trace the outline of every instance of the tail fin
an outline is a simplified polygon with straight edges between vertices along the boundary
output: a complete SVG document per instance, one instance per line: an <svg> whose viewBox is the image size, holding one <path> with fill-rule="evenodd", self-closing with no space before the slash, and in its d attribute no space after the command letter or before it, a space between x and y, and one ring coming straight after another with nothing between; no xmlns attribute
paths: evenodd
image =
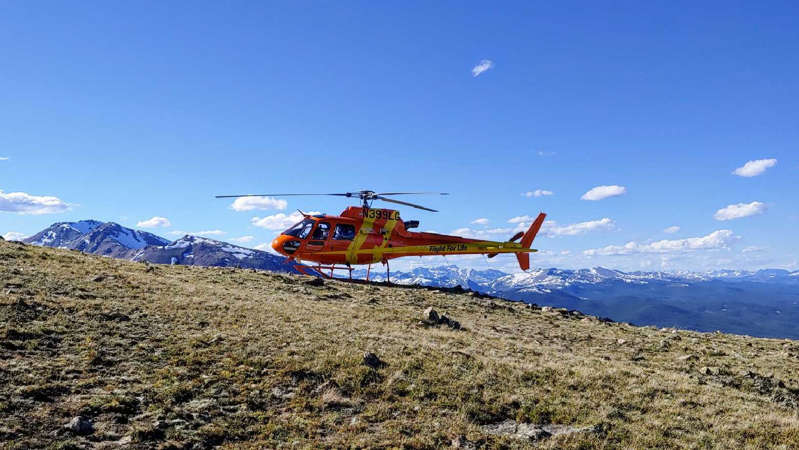
<svg viewBox="0 0 799 450"><path fill-rule="evenodd" d="M530 248L533 241L544 221L546 214L541 212L536 219L524 234L520 243L523 248ZM516 253L516 255L520 268L524 271L528 270L530 265L529 257L529 253Z"/></svg>

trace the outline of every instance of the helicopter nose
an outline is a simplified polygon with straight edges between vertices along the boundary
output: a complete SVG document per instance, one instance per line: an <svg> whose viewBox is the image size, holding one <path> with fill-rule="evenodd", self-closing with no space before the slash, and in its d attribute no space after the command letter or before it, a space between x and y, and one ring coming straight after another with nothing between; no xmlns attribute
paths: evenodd
<svg viewBox="0 0 799 450"><path fill-rule="evenodd" d="M291 256L298 250L301 245L301 241L291 236L284 235L280 235L272 241L272 248L277 252L282 255L287 256Z"/></svg>
<svg viewBox="0 0 799 450"><path fill-rule="evenodd" d="M283 249L283 245L285 241L285 236L280 235L274 239L273 240L271 244L272 248L278 253L284 255L286 254L284 250Z"/></svg>

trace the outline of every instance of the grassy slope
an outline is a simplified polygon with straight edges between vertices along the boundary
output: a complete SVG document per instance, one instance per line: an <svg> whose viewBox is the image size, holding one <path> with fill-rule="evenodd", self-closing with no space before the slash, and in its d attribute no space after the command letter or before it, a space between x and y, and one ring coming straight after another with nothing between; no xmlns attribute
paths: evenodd
<svg viewBox="0 0 799 450"><path fill-rule="evenodd" d="M502 301L424 289L382 287L332 282L314 288L302 277L229 269L146 265L0 241L0 447L41 446L57 442L83 446L120 440L145 449L166 443L204 447L214 445L275 447L284 442L301 446L384 446L435 447L449 445L454 438L480 446L525 446L531 443L485 433L481 425L506 420L594 427L594 431L555 436L536 443L544 448L570 446L677 447L799 446L798 390L799 348L798 342L634 327ZM462 331L420 326L419 319L426 305L449 313L466 327ZM77 437L59 428L79 413L91 418L97 430L89 437ZM361 365L364 351L375 352L387 365L377 370Z"/></svg>

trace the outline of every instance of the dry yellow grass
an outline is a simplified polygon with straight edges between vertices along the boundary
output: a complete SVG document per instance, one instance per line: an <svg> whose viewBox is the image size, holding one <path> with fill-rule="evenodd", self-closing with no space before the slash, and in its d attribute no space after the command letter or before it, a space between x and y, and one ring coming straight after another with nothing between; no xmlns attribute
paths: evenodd
<svg viewBox="0 0 799 450"><path fill-rule="evenodd" d="M456 444L464 447L799 448L799 342L632 327L558 310L548 311L499 300L435 290L326 282L321 287L307 284L308 278L243 270L145 265L0 241L0 448L109 446L196 448L215 447L441 447ZM491 432L491 426L510 420L519 423L569 425L582 430L529 441ZM428 305L460 321L464 330L425 326L418 321ZM72 418L81 415L92 421L95 432L81 437L62 427ZM366 351L376 354L386 364L375 369L362 363Z"/></svg>

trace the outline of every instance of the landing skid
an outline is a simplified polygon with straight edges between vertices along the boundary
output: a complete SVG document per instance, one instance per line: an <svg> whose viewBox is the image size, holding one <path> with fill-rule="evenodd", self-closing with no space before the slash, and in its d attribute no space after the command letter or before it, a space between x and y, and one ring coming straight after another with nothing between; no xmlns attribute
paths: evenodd
<svg viewBox="0 0 799 450"><path fill-rule="evenodd" d="M319 265L311 266L296 264L293 267L300 273L313 276L318 274L327 279L338 279L334 276L335 270L343 270L348 272L348 279L353 281L352 274L354 267L347 265ZM386 283L390 285L391 284L390 277L390 271L388 261L383 262L386 267ZM370 263L367 268L366 278L365 281L370 283L371 265ZM311 273L308 269L311 269L317 273Z"/></svg>
<svg viewBox="0 0 799 450"><path fill-rule="evenodd" d="M348 278L352 281L352 273L354 269L350 266L342 265L325 265L307 266L295 265L294 268L300 272L307 275L316 275L312 273L309 273L307 269L313 269L317 273L323 277L329 279L334 279L334 271L339 270L344 270L348 272Z"/></svg>

